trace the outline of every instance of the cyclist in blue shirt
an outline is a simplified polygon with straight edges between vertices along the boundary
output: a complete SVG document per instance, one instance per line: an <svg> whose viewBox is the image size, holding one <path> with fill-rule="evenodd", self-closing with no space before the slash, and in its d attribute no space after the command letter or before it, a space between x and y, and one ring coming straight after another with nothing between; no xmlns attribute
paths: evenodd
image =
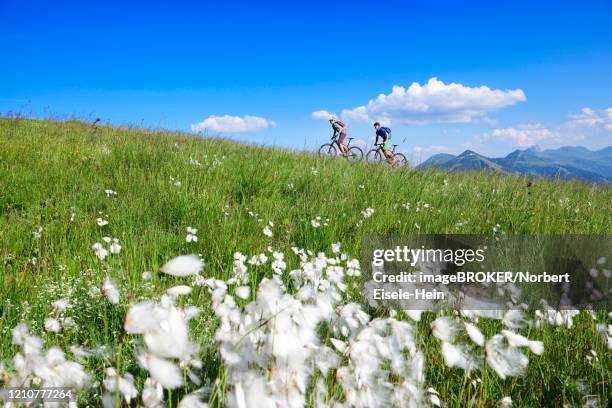
<svg viewBox="0 0 612 408"><path fill-rule="evenodd" d="M389 163L393 164L392 162L393 158L393 154L390 147L391 145L390 141L391 139L391 129L387 127L382 127L379 122L374 122L373 126L376 132L376 139L375 144L377 144L379 137L382 139L382 147L383 153Z"/></svg>

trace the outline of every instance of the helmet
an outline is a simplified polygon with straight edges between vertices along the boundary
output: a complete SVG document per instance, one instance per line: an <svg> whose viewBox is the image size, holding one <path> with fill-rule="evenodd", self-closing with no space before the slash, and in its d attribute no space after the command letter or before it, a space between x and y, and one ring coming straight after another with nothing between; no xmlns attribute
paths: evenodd
<svg viewBox="0 0 612 408"><path fill-rule="evenodd" d="M380 126L380 123L379 122L375 122L373 125L374 127L379 126Z"/></svg>

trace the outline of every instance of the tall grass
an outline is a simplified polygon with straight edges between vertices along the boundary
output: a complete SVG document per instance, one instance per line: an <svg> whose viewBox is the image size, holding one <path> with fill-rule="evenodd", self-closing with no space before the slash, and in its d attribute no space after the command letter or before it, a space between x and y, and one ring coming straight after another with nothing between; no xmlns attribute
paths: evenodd
<svg viewBox="0 0 612 408"><path fill-rule="evenodd" d="M1 119L0 128L0 361L15 354L9 331L21 321L29 322L34 332L42 332L41 323L51 312L51 302L68 294L78 300L70 312L79 329L45 336L47 343L67 347L72 344L108 345L108 353L98 360L89 361L87 368L101 376L105 367L111 365L135 373L140 384L147 377L130 356L133 346L120 329L128 302L151 296L176 283L174 278L153 274L153 280L143 282L142 271L156 271L166 260L183 253L200 253L206 264L204 276L228 278L234 252L257 254L270 245L287 252L292 244L315 251L328 251L332 243L342 242L344 250L358 257L363 236L370 234L460 233L499 234L608 234L612 229L612 192L608 186L538 179L530 186L524 177L500 177L486 173L457 174L321 159L314 155L242 145L225 140L207 139L175 133L95 126L73 121L62 123L21 119ZM511 395L519 406L560 406L566 403L581 404L590 393L610 399L610 353L595 331L595 321L582 314L572 329L551 327L533 333L533 338L545 341L546 354L532 360L527 377L501 380L490 370L482 371L482 386L473 387L460 370L445 368L436 340L430 335L429 323L436 317L431 313L418 323L419 341L427 355L427 383L435 387L449 406L494 406L504 395ZM200 343L207 346L202 353L207 378L215 379L222 370L213 341L216 322L210 311L191 323ZM116 307L93 295L107 274L114 277L128 296ZM101 264L90 247L105 236L119 238L124 251ZM195 290L189 301L206 309L210 299L206 290ZM198 228L198 243L185 242L187 226ZM272 239L261 233L268 221L274 222ZM594 365L584 358L594 349L600 360ZM362 221L361 210L374 208L374 216ZM95 221L99 217L107 218L110 224L101 228ZM315 228L310 221L321 216L322 227ZM490 335L499 328L493 323L485 329ZM113 189L118 195L107 197L104 189Z"/></svg>

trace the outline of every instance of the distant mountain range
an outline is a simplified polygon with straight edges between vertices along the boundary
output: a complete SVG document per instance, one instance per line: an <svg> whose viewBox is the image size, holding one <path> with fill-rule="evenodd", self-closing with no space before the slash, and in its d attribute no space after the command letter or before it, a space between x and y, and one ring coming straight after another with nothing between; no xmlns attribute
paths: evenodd
<svg viewBox="0 0 612 408"><path fill-rule="evenodd" d="M416 167L420 169L437 168L450 171L489 170L504 174L521 174L534 177L543 177L567 179L579 179L584 181L600 183L612 182L612 146L595 151L582 147L563 147L556 149L542 150L535 146L525 150L516 150L502 158L489 158L470 150L465 151L457 156L449 154L436 154Z"/></svg>

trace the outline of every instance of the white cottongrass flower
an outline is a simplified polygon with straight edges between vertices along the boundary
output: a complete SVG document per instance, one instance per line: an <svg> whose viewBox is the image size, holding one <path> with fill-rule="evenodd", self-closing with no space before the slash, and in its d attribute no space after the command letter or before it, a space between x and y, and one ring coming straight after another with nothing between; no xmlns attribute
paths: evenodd
<svg viewBox="0 0 612 408"><path fill-rule="evenodd" d="M264 228L263 231L264 235L268 237L272 238L272 230L270 227L274 226L274 225L271 220Z"/></svg>
<svg viewBox="0 0 612 408"><path fill-rule="evenodd" d="M145 381L141 399L144 406L148 408L159 407L164 407L163 398L164 394L163 392L163 388L160 383L156 381L151 378L147 378Z"/></svg>
<svg viewBox="0 0 612 408"><path fill-rule="evenodd" d="M281 252L275 252L277 251L273 252L273 256L274 260L271 265L272 268L275 273L280 275L281 274L286 270L287 266L286 262L284 260L284 254Z"/></svg>
<svg viewBox="0 0 612 408"><path fill-rule="evenodd" d="M114 190L110 189L105 189L105 193L108 198L115 196L117 196L117 194Z"/></svg>
<svg viewBox="0 0 612 408"><path fill-rule="evenodd" d="M198 351L198 347L189 340L188 319L200 313L198 308L179 309L174 304L174 298L166 296L162 298L161 304L157 304L151 301L140 302L131 306L124 320L124 329L129 333L142 334L146 349L137 351L136 357L141 367L147 370L153 379L167 389L173 389L184 385L183 373L174 359L178 359L192 381L199 383L199 379L189 370L188 366L201 367L201 362L192 357Z"/></svg>
<svg viewBox="0 0 612 408"><path fill-rule="evenodd" d="M47 332L52 332L57 333L61 330L61 326L59 321L57 319L53 318L46 318L44 322L44 327Z"/></svg>
<svg viewBox="0 0 612 408"><path fill-rule="evenodd" d="M504 345L504 336L496 333L486 344L486 359L489 366L497 373L500 378L504 379L511 376L521 376L525 372L526 368L529 363L529 359L516 347Z"/></svg>
<svg viewBox="0 0 612 408"><path fill-rule="evenodd" d="M364 218L368 218L372 216L374 213L376 211L372 208L367 208L361 212L362 217Z"/></svg>
<svg viewBox="0 0 612 408"><path fill-rule="evenodd" d="M43 340L30 334L26 325L20 324L12 330L12 343L20 349L15 355L12 360L16 369L13 378L9 374L7 386L21 386L28 385L34 382L41 387L64 387L76 389L82 389L88 382L90 377L81 364L66 359L63 351L57 347L52 347L45 351L43 347ZM7 381L6 376L2 380Z"/></svg>
<svg viewBox="0 0 612 408"><path fill-rule="evenodd" d="M180 285L169 288L165 291L168 295L176 297L181 296L187 295L191 293L192 289L191 287L184 285Z"/></svg>
<svg viewBox="0 0 612 408"><path fill-rule="evenodd" d="M476 344L481 347L484 347L485 342L485 338L483 334L474 324L466 322L464 322L465 327L468 335L472 341Z"/></svg>
<svg viewBox="0 0 612 408"><path fill-rule="evenodd" d="M184 255L176 257L169 261L160 268L160 271L167 274L178 277L183 277L188 276L195 275L199 274L203 267L203 263L199 257L195 255L191 254L192 255Z"/></svg>
<svg viewBox="0 0 612 408"><path fill-rule="evenodd" d="M447 316L436 318L431 324L432 331L435 337L444 342L452 342L460 328L457 322L454 318Z"/></svg>
<svg viewBox="0 0 612 408"><path fill-rule="evenodd" d="M341 243L339 242L332 244L332 251L333 253L338 254L341 252Z"/></svg>
<svg viewBox="0 0 612 408"><path fill-rule="evenodd" d="M119 303L120 295L118 290L114 282L107 276L101 290L103 294L107 299L110 303L115 305Z"/></svg>
<svg viewBox="0 0 612 408"><path fill-rule="evenodd" d="M66 311L69 305L68 300L64 299L60 299L53 302L52 302L51 306L57 311L61 312Z"/></svg>
<svg viewBox="0 0 612 408"><path fill-rule="evenodd" d="M533 353L537 355L541 355L544 351L544 347L543 342L539 341L532 341L521 335L508 330L502 330L502 333L507 340L510 346L515 347L528 347Z"/></svg>
<svg viewBox="0 0 612 408"><path fill-rule="evenodd" d="M250 294L250 288L247 286L241 286L235 289L235 295L242 299L245 299L249 298Z"/></svg>
<svg viewBox="0 0 612 408"><path fill-rule="evenodd" d="M510 408L513 406L513 402L511 397L510 396L506 396L500 400L500 407L503 408Z"/></svg>
<svg viewBox="0 0 612 408"><path fill-rule="evenodd" d="M112 367L108 367L106 370L106 376L103 383L107 392L103 398L110 402L110 406L114 406L114 393L118 392L128 405L138 395L138 391L134 383L134 378L131 373L126 373L123 377L117 374L116 370Z"/></svg>
<svg viewBox="0 0 612 408"><path fill-rule="evenodd" d="M174 363L169 360L159 357L152 353L142 352L136 357L141 367L149 371L149 375L165 389L174 389L183 385L183 375L177 364Z"/></svg>
<svg viewBox="0 0 612 408"><path fill-rule="evenodd" d="M40 239L44 230L44 229L41 225L38 229L38 230L32 232L34 239Z"/></svg>
<svg viewBox="0 0 612 408"><path fill-rule="evenodd" d="M344 342L340 340L334 338L330 338L330 341L333 345L339 352L343 354L347 349L347 344Z"/></svg>
<svg viewBox="0 0 612 408"><path fill-rule="evenodd" d="M98 259L103 260L108 256L109 252L104 248L103 244L97 242L93 244L91 248L94 250L95 254Z"/></svg>
<svg viewBox="0 0 612 408"><path fill-rule="evenodd" d="M310 221L312 227L317 228L321 227L321 217L319 216Z"/></svg>
<svg viewBox="0 0 612 408"><path fill-rule="evenodd" d="M123 247L119 244L119 240L117 238L113 238L111 245L109 246L109 250L111 254L118 254L121 252L122 248Z"/></svg>
<svg viewBox="0 0 612 408"><path fill-rule="evenodd" d="M441 406L441 402L439 396L439 394L434 388L430 387L426 390L429 395L429 401L432 405L440 407Z"/></svg>
<svg viewBox="0 0 612 408"><path fill-rule="evenodd" d="M200 389L194 392L183 397L177 406L177 408L209 408L209 405L202 400L202 393Z"/></svg>
<svg viewBox="0 0 612 408"><path fill-rule="evenodd" d="M191 227L187 227L186 230L187 233L186 238L186 242L190 243L191 242L198 242L198 238L196 234L197 234L197 229Z"/></svg>
<svg viewBox="0 0 612 408"><path fill-rule="evenodd" d="M478 367L477 361L469 354L467 349L465 346L452 344L443 340L441 350L446 366L451 368L454 367L458 367L463 369L468 372L469 372Z"/></svg>
<svg viewBox="0 0 612 408"><path fill-rule="evenodd" d="M144 271L141 275L142 279L145 280L150 280L152 276L152 273L149 271Z"/></svg>
<svg viewBox="0 0 612 408"><path fill-rule="evenodd" d="M97 218L96 221L97 225L101 227L105 226L109 224L109 221L105 219L101 218Z"/></svg>

